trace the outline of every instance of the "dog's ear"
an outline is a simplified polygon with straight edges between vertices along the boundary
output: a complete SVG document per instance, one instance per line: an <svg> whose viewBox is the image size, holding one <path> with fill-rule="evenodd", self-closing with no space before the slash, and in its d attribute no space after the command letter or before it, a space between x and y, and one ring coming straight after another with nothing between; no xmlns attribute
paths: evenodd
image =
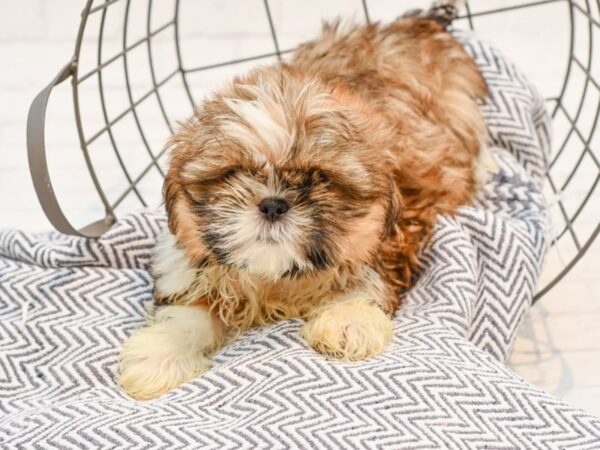
<svg viewBox="0 0 600 450"><path fill-rule="evenodd" d="M163 193L166 211L168 216L168 227L171 234L175 237L178 244L185 252L192 263L196 265L205 264L207 260L209 253L199 231L201 228L201 219L194 211L190 201L189 194L186 193L179 179L177 165L172 165L165 177L163 188Z"/></svg>
<svg viewBox="0 0 600 450"><path fill-rule="evenodd" d="M398 188L391 175L388 178L388 187L386 211L385 219L382 236L382 240L384 240L391 236L395 235L398 231L398 224L400 223L403 204L402 197Z"/></svg>
<svg viewBox="0 0 600 450"><path fill-rule="evenodd" d="M168 225L170 232L174 235L176 235L178 226L177 217L175 206L181 195L181 187L170 170L165 177L163 188L163 196L168 219Z"/></svg>

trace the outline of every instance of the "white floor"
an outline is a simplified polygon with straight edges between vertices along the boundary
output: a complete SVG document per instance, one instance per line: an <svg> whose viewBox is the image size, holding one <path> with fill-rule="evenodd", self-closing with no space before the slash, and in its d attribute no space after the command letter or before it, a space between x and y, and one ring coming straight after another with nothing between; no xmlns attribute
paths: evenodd
<svg viewBox="0 0 600 450"><path fill-rule="evenodd" d="M65 0L29 0L25 2L0 2L0 189L0 228L12 227L33 230L49 229L50 225L38 204L28 172L25 143L25 127L27 111L31 100L71 57L83 1ZM597 242L575 268L531 310L524 322L509 364L524 378L563 399L592 413L600 414L600 243ZM560 1L534 9L481 18L475 22L476 28L519 64L545 95L554 96L561 87L568 48L568 16L565 2ZM183 53L193 57L187 66L202 65L274 51L261 0L213 0L200 3L183 0L182 5L185 23ZM65 209L77 224L83 224L96 217L101 209L83 166L74 125L69 86L66 82L54 92L50 107L47 140L51 159L50 164L57 191ZM360 18L362 13L360 0L332 0L326 1L270 0L281 49L285 49L314 34L322 17L334 17L338 12ZM371 19L392 18L420 1L370 0ZM248 64L211 72L199 72L196 82L204 91ZM121 24L117 21L106 27L104 55L109 56L119 49ZM158 25L172 17L172 0L154 1L153 21ZM121 87L107 72L107 95L112 102L127 106ZM156 61L159 72L167 73L173 56L157 36L158 57ZM516 0L470 0L473 11L525 2ZM594 194L592 214L584 224L589 228L598 221L598 196ZM102 125L97 109L85 123L91 129L99 129ZM547 274L554 273L561 259L554 252L548 263ZM181 118L189 112L189 104L181 102L175 104ZM125 142L131 139L129 147L141 147L131 136L133 128L127 128ZM585 55L586 42L578 40L575 51ZM93 68L95 53L88 52L83 58ZM133 80L133 89L143 93L143 81ZM82 95L97 95L97 89L82 87ZM150 183L149 189L159 192L159 179ZM564 132L564 124L557 123L557 136ZM600 138L591 142L598 155ZM105 172L113 183L112 169L107 165ZM95 41L93 34L86 37L86 43L92 45ZM575 186L575 191L585 189L583 181ZM586 115L595 106L586 104ZM144 32L131 27L130 34ZM563 251L563 259L569 256L568 249ZM102 162L103 148L97 150ZM586 29L579 22L578 30Z"/></svg>

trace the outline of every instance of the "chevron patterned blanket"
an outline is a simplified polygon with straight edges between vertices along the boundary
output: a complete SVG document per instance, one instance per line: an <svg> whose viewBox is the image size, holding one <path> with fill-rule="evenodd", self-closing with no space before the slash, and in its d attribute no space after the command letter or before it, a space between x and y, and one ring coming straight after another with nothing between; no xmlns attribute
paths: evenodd
<svg viewBox="0 0 600 450"><path fill-rule="evenodd" d="M205 375L156 401L138 403L124 396L114 384L120 343L142 320L144 305L152 300L152 281L147 268L155 238L166 222L162 212L143 211L125 217L99 240L88 240L51 233L33 234L8 230L0 234L0 448L289 448L389 447L408 448L600 448L600 420L567 405L521 380L504 363L518 326L531 301L546 246L547 219L540 190L549 143L549 122L542 100L520 72L489 45L469 35L460 35L463 43L476 60L490 85L490 101L482 107L488 123L490 145L502 169L484 188L474 206L463 208L459 216L441 219L433 241L423 255L424 273L395 316L395 340L382 356L364 362L350 363L332 361L312 351L298 336L300 321L290 321L251 331L218 353L213 368Z"/></svg>

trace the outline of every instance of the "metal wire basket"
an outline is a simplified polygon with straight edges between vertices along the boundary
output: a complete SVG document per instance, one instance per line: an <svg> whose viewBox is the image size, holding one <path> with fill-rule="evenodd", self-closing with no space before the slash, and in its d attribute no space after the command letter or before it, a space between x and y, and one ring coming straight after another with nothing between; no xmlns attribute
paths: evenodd
<svg viewBox="0 0 600 450"><path fill-rule="evenodd" d="M216 0L199 2L181 0L87 0L82 14L73 57L32 103L27 126L29 161L35 189L47 216L55 228L64 233L89 237L98 237L111 226L118 214L136 207L158 204L166 160L164 142L173 129L175 119L185 118L204 93L222 80L256 62L264 63L284 58L301 41L312 34L303 31L309 19L304 16L312 1L253 0L239 1ZM554 122L554 149L546 178L546 185L554 222L553 244L558 263L548 263L542 288L536 295L537 300L560 280L584 254L600 231L597 203L593 204L600 175L600 133L597 128L600 111L600 52L595 48L600 42L600 1L583 0L493 1L471 0L455 25L475 29L516 14L527 19L530 32L524 39L533 35L538 8L554 7L564 11L565 54L546 57L561 67L564 76L558 81L556 94L548 96L548 107ZM62 210L50 179L45 144L46 110L53 88L70 79L79 147L97 197L91 199L102 218L78 230ZM391 11L396 15L423 2L377 0L315 2L316 11L312 17L318 20L327 15L354 15L357 20L378 20ZM265 17L262 26L245 19L251 14Z"/></svg>

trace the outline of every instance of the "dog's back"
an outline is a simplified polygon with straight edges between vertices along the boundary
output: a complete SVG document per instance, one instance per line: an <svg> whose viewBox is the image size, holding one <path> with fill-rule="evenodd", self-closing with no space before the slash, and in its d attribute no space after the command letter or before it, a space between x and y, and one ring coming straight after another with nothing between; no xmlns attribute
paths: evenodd
<svg viewBox="0 0 600 450"><path fill-rule="evenodd" d="M458 89L471 98L484 98L487 91L485 82L472 59L467 55L458 41L436 20L417 17L406 17L385 26L374 24L363 26L346 26L339 23L326 24L319 39L301 45L295 53L291 65L306 73L313 73L328 83L343 86L353 92L359 94L373 106L378 106L381 112L389 110L391 97L399 97L418 106L417 101L426 109L434 103L443 103L442 97L445 90Z"/></svg>

